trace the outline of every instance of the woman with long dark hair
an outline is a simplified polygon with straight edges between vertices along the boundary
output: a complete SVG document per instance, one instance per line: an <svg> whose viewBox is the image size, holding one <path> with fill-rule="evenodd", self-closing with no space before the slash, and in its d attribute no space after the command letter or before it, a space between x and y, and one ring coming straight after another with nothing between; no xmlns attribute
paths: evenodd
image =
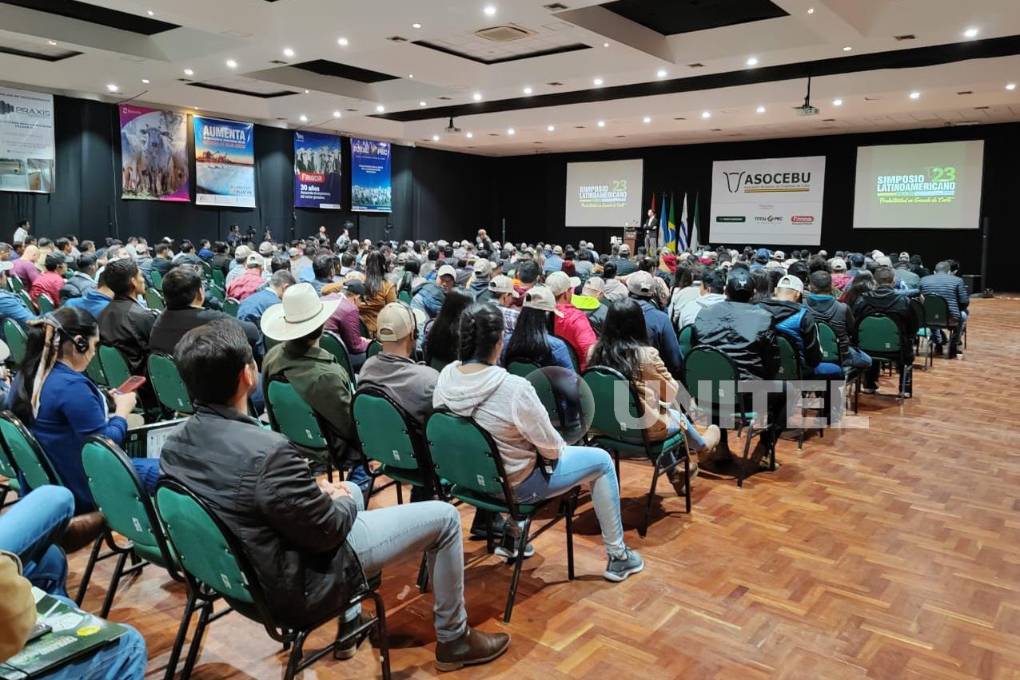
<svg viewBox="0 0 1020 680"><path fill-rule="evenodd" d="M517 361L537 364L542 367L559 366L574 371L574 363L566 342L552 334L555 322L554 315L563 316L556 308L555 299L551 290L539 284L525 292L522 308L505 351L504 365L508 366L512 362Z"/></svg>
<svg viewBox="0 0 1020 680"><path fill-rule="evenodd" d="M772 280L768 272L763 269L759 269L750 272L755 291L750 302L753 304L771 299L773 288Z"/></svg>
<svg viewBox="0 0 1020 680"><path fill-rule="evenodd" d="M682 430L691 450L696 453L710 452L719 441L720 433L718 426L711 425L702 436L674 404L679 386L666 368L656 349L649 345L643 310L633 298L609 303L605 329L597 344L591 350L588 366L602 366L616 370L629 380L635 388L643 406L648 440L655 442L663 441Z"/></svg>
<svg viewBox="0 0 1020 680"><path fill-rule="evenodd" d="M370 334L374 337L376 332L378 314L385 305L396 301L397 297L396 286L385 279L387 266L385 256L381 251L373 250L367 256L365 260L365 268L364 293L358 302L360 316Z"/></svg>
<svg viewBox="0 0 1020 680"><path fill-rule="evenodd" d="M431 365L435 364L444 366L457 358L457 350L459 339L459 326L461 314L474 300L473 296L466 290L455 288L446 294L440 311L435 320L425 326L424 355L426 364Z"/></svg>
<svg viewBox="0 0 1020 680"><path fill-rule="evenodd" d="M852 282L839 299L842 302L853 308L857 300L862 294L874 290L876 286L874 275L869 270L865 270L859 272L854 278Z"/></svg>
<svg viewBox="0 0 1020 680"><path fill-rule="evenodd" d="M440 374L433 397L434 407L448 409L458 415L470 417L493 438L500 452L507 479L520 503L532 503L558 495L581 483L590 482L593 504L609 559L604 575L607 580L618 582L643 569L642 558L624 544L618 484L612 459L603 449L567 445L553 426L533 386L527 379L510 374L497 364L503 349L503 314L493 303L473 304L461 315L459 360L445 367ZM538 462L539 456L551 461L549 473Z"/></svg>
<svg viewBox="0 0 1020 680"><path fill-rule="evenodd" d="M127 419L136 404L136 393L111 393L115 413L109 414L107 398L83 372L96 353L99 340L98 324L90 312L74 307L62 307L52 313L29 323L26 357L10 392L8 405L18 418L28 427L39 442L63 483L74 495L76 516L96 511L82 464L81 451L86 438L92 435L102 435L122 445L128 426ZM158 480L158 460L132 458L132 462L146 488L152 493Z"/></svg>

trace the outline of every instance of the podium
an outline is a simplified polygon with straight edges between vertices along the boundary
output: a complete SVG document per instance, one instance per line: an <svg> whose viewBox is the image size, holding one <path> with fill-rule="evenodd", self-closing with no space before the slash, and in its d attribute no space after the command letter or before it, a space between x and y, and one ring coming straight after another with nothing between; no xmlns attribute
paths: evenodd
<svg viewBox="0 0 1020 680"><path fill-rule="evenodd" d="M637 228L633 227L625 227L623 239L623 243L629 247L631 253L636 253L637 239Z"/></svg>

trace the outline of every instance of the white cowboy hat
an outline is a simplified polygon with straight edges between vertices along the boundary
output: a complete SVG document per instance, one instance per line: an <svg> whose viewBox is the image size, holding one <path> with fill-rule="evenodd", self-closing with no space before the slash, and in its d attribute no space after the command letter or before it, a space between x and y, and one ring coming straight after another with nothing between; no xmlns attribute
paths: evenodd
<svg viewBox="0 0 1020 680"><path fill-rule="evenodd" d="M323 325L340 304L340 300L324 300L319 297L310 283L300 283L291 286L284 292L281 303L274 305L265 311L261 319L261 329L264 335L274 340L282 342L304 337Z"/></svg>

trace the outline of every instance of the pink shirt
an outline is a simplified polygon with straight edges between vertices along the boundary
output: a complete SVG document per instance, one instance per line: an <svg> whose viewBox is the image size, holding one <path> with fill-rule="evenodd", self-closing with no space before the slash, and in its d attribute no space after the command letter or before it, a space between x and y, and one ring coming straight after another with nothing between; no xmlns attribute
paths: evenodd
<svg viewBox="0 0 1020 680"><path fill-rule="evenodd" d="M261 270L257 268L251 268L246 270L244 274L234 279L228 286L226 292L229 297L242 301L263 287L266 283Z"/></svg>
<svg viewBox="0 0 1020 680"><path fill-rule="evenodd" d="M30 297L37 305L39 295L44 293L48 296L55 306L59 306L60 302L60 291L65 282L63 277L55 272L46 271L38 276L35 281L31 286L29 292Z"/></svg>

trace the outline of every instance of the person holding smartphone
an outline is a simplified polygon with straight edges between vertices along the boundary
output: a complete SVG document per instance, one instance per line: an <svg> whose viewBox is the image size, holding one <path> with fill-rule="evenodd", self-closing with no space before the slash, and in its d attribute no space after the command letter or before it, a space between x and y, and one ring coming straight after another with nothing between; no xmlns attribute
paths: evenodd
<svg viewBox="0 0 1020 680"><path fill-rule="evenodd" d="M110 395L114 412L110 414L107 396L83 373L97 351L99 336L97 320L87 311L72 307L63 307L29 324L27 351L23 367L16 378L8 398L8 407L33 433L64 484L75 496L75 517L67 532L65 548L74 549L80 540L85 544L102 529L102 516L96 510L81 460L81 450L86 438L92 435L106 436L119 445L123 443L136 399L135 391L113 391ZM153 459L131 459L146 490L153 492L159 476L158 461Z"/></svg>

